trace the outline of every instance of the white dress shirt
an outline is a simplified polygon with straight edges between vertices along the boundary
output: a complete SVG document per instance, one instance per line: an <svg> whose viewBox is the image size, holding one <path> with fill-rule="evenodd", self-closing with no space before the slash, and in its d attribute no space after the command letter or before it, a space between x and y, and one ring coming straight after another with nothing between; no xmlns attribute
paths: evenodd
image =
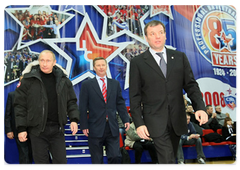
<svg viewBox="0 0 240 170"><path fill-rule="evenodd" d="M106 86L106 90L107 88L107 77L106 76L102 77L100 77L97 75L96 74L96 78L99 85L101 91L102 91L103 81L99 78L104 78L104 79Z"/></svg>
<svg viewBox="0 0 240 170"><path fill-rule="evenodd" d="M153 57L159 66L160 60L161 58L155 53L160 53L155 51L150 47L149 50ZM163 51L160 52L163 52L163 57L167 65L167 59L166 48L164 47Z"/></svg>

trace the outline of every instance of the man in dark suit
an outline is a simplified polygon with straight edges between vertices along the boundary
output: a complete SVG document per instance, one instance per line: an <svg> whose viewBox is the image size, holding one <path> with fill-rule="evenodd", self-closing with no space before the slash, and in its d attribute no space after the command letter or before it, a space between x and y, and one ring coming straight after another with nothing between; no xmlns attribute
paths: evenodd
<svg viewBox="0 0 240 170"><path fill-rule="evenodd" d="M11 139L15 139L17 146L19 154L19 163L22 164L31 164L32 162L32 153L30 141L28 140L24 142L20 142L17 136L18 136L17 130L16 127L15 121L14 104L13 106L15 95L15 91L11 91L13 92L9 92L8 95L6 106L5 115L5 132L8 138ZM19 84L23 77L24 76L20 76L19 80Z"/></svg>
<svg viewBox="0 0 240 170"><path fill-rule="evenodd" d="M103 163L103 145L105 145L108 159L108 163L121 163L121 155L119 147L119 128L116 115L117 111L125 125L126 130L128 130L130 126L129 122L129 118L123 97L121 92L120 83L117 81L106 77L107 63L105 59L101 57L93 59L93 67L96 73L96 77L92 79L87 80L83 82L81 88L79 104L80 112L80 127L85 135L88 136L89 147L91 155L92 163Z"/></svg>
<svg viewBox="0 0 240 170"><path fill-rule="evenodd" d="M130 65L130 87L129 89L131 113L136 126L138 135L144 139L149 139L150 136L153 139L157 153L159 163L175 163L176 156L179 140L181 135L187 133L187 126L185 109L183 97L183 88L187 93L188 97L189 97L196 112L195 115L200 124L201 125L207 122L207 115L205 112L205 107L200 90L192 72L189 62L185 54L181 52L168 49L165 47L166 33L164 24L159 21L153 21L147 23L144 29L146 39L150 47L147 51L132 59Z"/></svg>

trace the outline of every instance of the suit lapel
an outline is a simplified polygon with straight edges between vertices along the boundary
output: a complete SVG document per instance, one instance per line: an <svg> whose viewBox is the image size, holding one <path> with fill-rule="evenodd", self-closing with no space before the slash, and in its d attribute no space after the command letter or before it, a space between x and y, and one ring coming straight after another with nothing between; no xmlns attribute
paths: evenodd
<svg viewBox="0 0 240 170"><path fill-rule="evenodd" d="M149 50L147 50L144 57L146 63L155 71L161 76L164 77L164 76L159 66L156 62Z"/></svg>
<svg viewBox="0 0 240 170"><path fill-rule="evenodd" d="M144 57L146 63L155 70L158 74L164 78L165 78L165 77L162 72L159 66L156 62L149 50L147 50ZM173 50L168 50L170 49L166 48L167 58L167 78L170 75L171 71L174 66L175 60L175 56L174 56L175 54Z"/></svg>
<svg viewBox="0 0 240 170"><path fill-rule="evenodd" d="M101 90L97 81L96 77L92 79L92 83L91 83L93 87L93 88L96 92L102 99L103 100L104 100Z"/></svg>
<svg viewBox="0 0 240 170"><path fill-rule="evenodd" d="M175 55L174 57L175 54L173 50L170 50L166 48L167 58L167 77L170 75L171 71L174 66L176 60L175 59Z"/></svg>
<svg viewBox="0 0 240 170"><path fill-rule="evenodd" d="M112 79L107 78L107 102L110 96L113 85L112 86L112 82L113 84Z"/></svg>

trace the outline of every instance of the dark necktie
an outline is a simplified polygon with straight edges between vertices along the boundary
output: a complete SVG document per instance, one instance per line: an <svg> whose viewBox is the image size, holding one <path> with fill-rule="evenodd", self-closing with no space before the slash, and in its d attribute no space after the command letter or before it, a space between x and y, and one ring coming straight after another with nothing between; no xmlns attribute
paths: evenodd
<svg viewBox="0 0 240 170"><path fill-rule="evenodd" d="M160 63L159 64L162 71L165 77L166 77L167 65L163 57L163 52L159 52L161 53L156 53L160 58Z"/></svg>
<svg viewBox="0 0 240 170"><path fill-rule="evenodd" d="M107 93L106 84L104 78L101 78L99 79L103 81L102 92L105 103L107 102Z"/></svg>

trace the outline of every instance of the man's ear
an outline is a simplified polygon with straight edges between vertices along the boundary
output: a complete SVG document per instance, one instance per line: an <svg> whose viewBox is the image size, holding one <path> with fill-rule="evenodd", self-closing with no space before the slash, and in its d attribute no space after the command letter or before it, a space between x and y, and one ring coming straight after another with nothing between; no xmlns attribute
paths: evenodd
<svg viewBox="0 0 240 170"><path fill-rule="evenodd" d="M56 58L53 65L54 67L56 64Z"/></svg>
<svg viewBox="0 0 240 170"><path fill-rule="evenodd" d="M148 44L147 36L145 34L145 39L147 42Z"/></svg>

